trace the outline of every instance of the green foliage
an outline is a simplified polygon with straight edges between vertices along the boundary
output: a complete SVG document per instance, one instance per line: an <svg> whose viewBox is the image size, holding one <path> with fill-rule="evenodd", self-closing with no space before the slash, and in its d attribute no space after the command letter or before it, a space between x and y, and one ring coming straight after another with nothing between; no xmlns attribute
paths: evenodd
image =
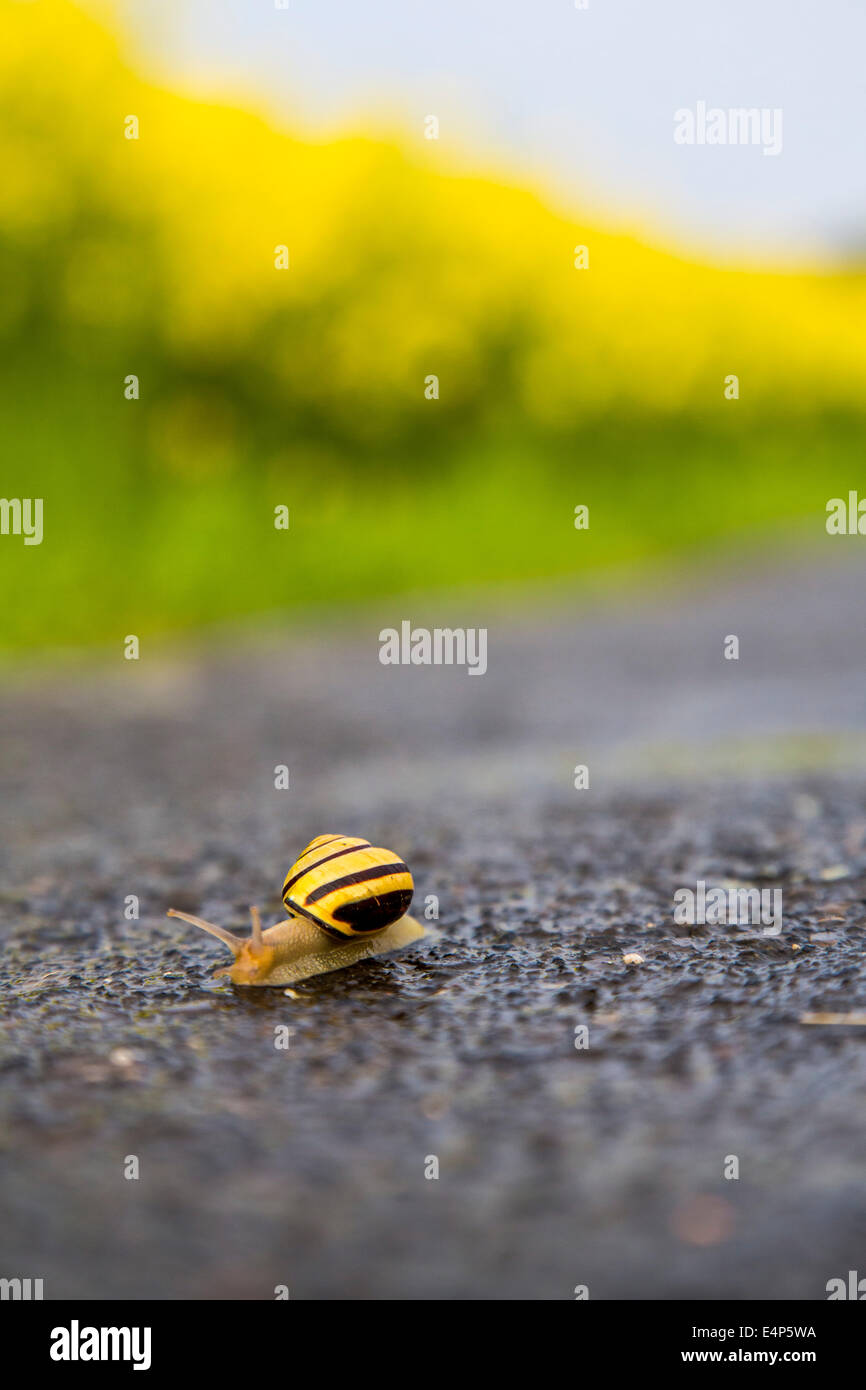
<svg viewBox="0 0 866 1390"><path fill-rule="evenodd" d="M89 643L392 595L520 584L627 569L727 538L743 542L804 524L820 535L826 499L858 484L853 470L866 386L866 348L858 330L865 285L858 275L731 272L691 263L558 215L529 193L479 178L453 176L381 139L300 143L242 112L186 100L145 83L122 63L113 40L64 0L19 5L0 0L8 41L0 54L0 277L0 404L5 432L1 496L44 498L44 543L0 536L1 644L8 649ZM575 504L590 506L590 530L573 529ZM590 246L590 269L574 269L574 245ZM124 139L126 113L140 117L140 139ZM740 400L724 399L724 378L739 375ZM273 528L277 504L291 511L289 532ZM128 374L140 377L140 400L123 398ZM290 269L275 270L275 247L290 247ZM425 399L424 380L439 376L439 400Z"/></svg>

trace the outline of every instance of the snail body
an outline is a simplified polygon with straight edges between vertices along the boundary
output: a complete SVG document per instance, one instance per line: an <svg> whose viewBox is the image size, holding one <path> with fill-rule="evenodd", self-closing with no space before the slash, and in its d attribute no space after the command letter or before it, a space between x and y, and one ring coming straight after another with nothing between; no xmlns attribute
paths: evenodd
<svg viewBox="0 0 866 1390"><path fill-rule="evenodd" d="M326 835L314 838L287 873L282 894L289 918L263 930L258 909L251 906L252 934L244 939L224 928L172 908L168 913L210 933L227 945L235 957L232 964L214 973L228 976L236 986L284 986L401 948L429 934L427 929L406 913L415 889L409 868L395 853L353 837Z"/></svg>

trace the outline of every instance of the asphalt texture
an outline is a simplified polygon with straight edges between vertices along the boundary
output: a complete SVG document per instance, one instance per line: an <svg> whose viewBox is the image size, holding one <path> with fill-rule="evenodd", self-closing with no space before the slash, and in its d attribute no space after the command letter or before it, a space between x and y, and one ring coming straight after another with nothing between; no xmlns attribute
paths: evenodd
<svg viewBox="0 0 866 1390"><path fill-rule="evenodd" d="M585 1285L591 1298L824 1299L827 1280L866 1267L866 1028L855 1020L866 1008L866 642L862 564L853 545L838 560L693 574L635 597L600 601L561 593L509 614L490 602L425 611L406 600L377 615L155 652L146 641L137 664L108 653L97 663L7 673L1 698L3 799L0 995L0 1276L43 1277L46 1298L270 1299L282 1284L294 1299L571 1299ZM251 902L275 922L284 871L310 837L327 832L359 834L400 851L416 874L416 915L436 895L439 939L283 990L242 990L210 977L229 958L219 943L164 915L170 905L244 931ZM378 629L402 620L489 626L489 671L380 666ZM783 931L675 923L672 894L699 881L783 889ZM850 1024L803 1022L814 1014L854 1014ZM726 635L740 636L740 661L723 660ZM575 765L589 766L589 789L573 788ZM274 789L277 765L289 766L289 790ZM139 898L139 918L123 916L128 896Z"/></svg>

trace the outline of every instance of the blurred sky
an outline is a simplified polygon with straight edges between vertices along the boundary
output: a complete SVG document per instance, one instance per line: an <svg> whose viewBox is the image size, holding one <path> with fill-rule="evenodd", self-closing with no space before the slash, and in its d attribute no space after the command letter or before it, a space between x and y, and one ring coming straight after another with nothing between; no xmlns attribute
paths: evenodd
<svg viewBox="0 0 866 1390"><path fill-rule="evenodd" d="M437 155L447 159L450 144L563 194L564 200L650 227L662 241L708 247L717 257L749 251L771 258L815 253L862 254L866 245L866 0L589 0L588 10L577 10L574 0L289 0L286 11L265 0L85 0L85 8L103 10L108 2L123 11L150 68L181 75L188 89L214 97L254 90L256 106L308 131L397 122L419 140L424 115L437 113L442 126ZM783 108L783 151L779 157L765 157L759 147L680 147L672 139L674 110L700 101L713 105Z"/></svg>

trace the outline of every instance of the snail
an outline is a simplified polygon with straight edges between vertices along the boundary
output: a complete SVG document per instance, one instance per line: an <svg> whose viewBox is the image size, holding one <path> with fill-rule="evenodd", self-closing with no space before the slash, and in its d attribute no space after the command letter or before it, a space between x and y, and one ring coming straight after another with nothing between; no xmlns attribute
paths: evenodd
<svg viewBox="0 0 866 1390"><path fill-rule="evenodd" d="M236 986L282 986L353 964L357 961L400 949L430 934L426 928L407 914L415 886L407 865L392 851L371 845L367 840L339 835L323 835L313 839L286 874L281 896L289 918L263 930L258 909L251 906L252 935L245 939L228 930L173 908L168 913L208 932L226 944L234 955L234 963L215 972L215 976L227 975Z"/></svg>

